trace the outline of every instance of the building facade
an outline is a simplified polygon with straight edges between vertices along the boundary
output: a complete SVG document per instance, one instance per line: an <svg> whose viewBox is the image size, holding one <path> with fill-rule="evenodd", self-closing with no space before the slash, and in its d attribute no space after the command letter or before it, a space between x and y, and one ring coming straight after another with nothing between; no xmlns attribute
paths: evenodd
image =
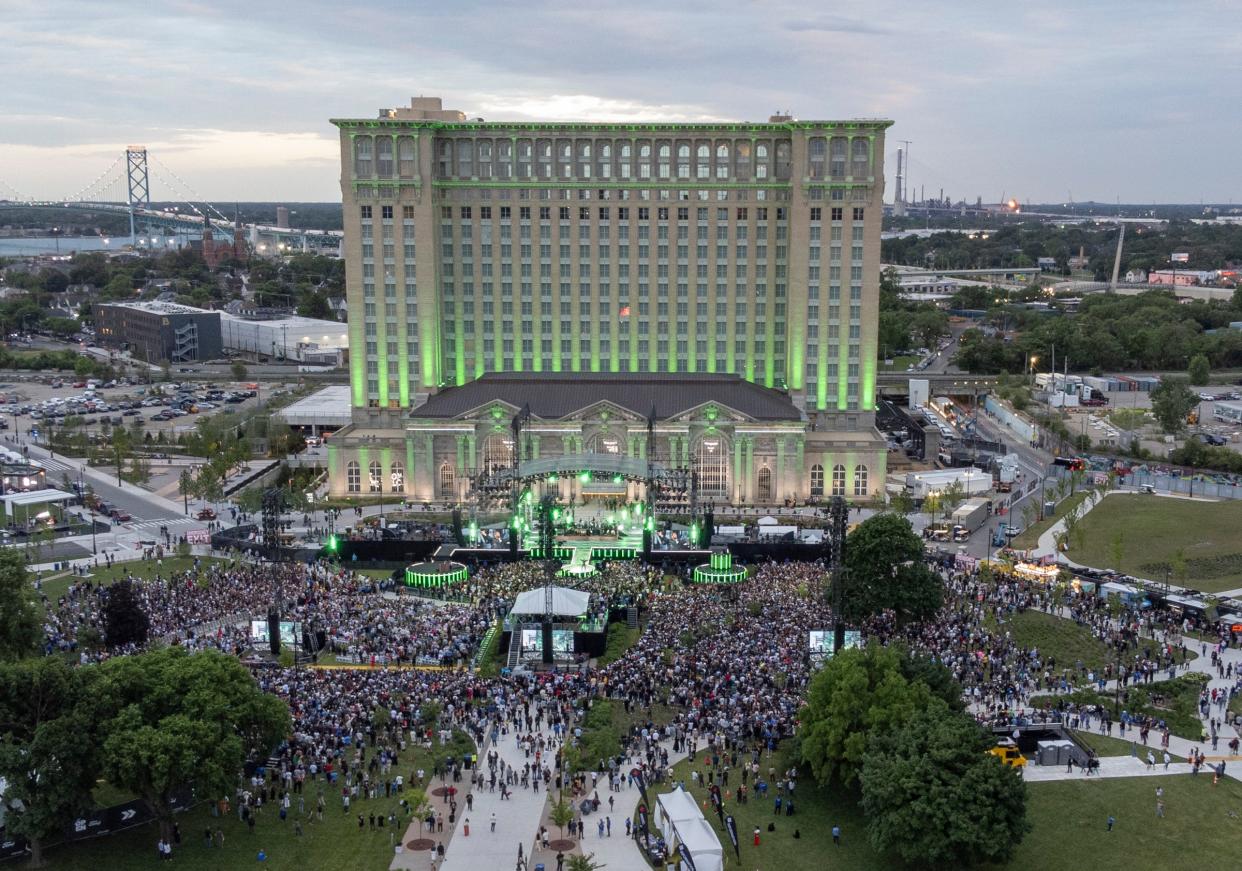
<svg viewBox="0 0 1242 871"><path fill-rule="evenodd" d="M340 129L353 424L335 445L333 492L349 492L345 468L378 439L400 449L419 432L420 406L493 372L539 376L549 389L571 384L575 375L733 376L788 397L802 435L786 495L802 499L823 488L811 480L814 466L867 466L868 495L882 488L884 444L874 429L883 146L888 120L801 121L781 116L764 123L636 124L483 122L443 108L437 98L417 98L406 108L382 110L377 118L332 121ZM758 480L741 482L729 498L760 502ZM457 464L458 475L485 462L477 451ZM439 498L440 489L427 483L415 498ZM457 446L450 439L443 452L456 460Z"/></svg>
<svg viewBox="0 0 1242 871"><path fill-rule="evenodd" d="M216 359L222 355L221 313L168 302L138 302L98 303L93 308L99 342L107 347L129 349L136 360L176 363Z"/></svg>

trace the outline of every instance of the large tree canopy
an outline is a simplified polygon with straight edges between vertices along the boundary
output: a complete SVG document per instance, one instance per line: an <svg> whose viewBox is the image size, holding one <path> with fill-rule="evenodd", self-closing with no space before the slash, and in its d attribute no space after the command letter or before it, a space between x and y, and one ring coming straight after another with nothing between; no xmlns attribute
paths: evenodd
<svg viewBox="0 0 1242 871"><path fill-rule="evenodd" d="M290 720L286 705L274 696L262 692L247 669L237 659L212 651L189 654L176 647L110 660L101 665L106 703L114 715L104 725L104 773L111 783L139 794L166 827L171 820L173 794L182 787L193 786L200 796L221 794L230 789L247 758L264 757L289 733Z"/></svg>
<svg viewBox="0 0 1242 871"><path fill-rule="evenodd" d="M907 680L902 673L902 651L870 644L864 649L844 649L832 658L811 682L806 707L802 711L801 755L820 784L839 782L847 787L856 784L871 737L897 728L917 711L931 707L944 708L944 704L923 682Z"/></svg>
<svg viewBox="0 0 1242 871"><path fill-rule="evenodd" d="M992 741L971 717L936 707L919 711L893 732L876 735L862 765L861 784L869 840L877 850L894 852L907 862L938 868L963 868L986 862L1005 863L1028 829L1025 813L1026 787L1017 769L1007 767L987 751Z"/></svg>
<svg viewBox="0 0 1242 871"><path fill-rule="evenodd" d="M97 670L92 668L71 669L60 657L47 657L0 664L0 778L6 782L5 799L7 804L6 833L28 839L34 865L42 864L42 842L63 830L78 814L89 809L99 766L95 739Z"/></svg>
<svg viewBox="0 0 1242 871"><path fill-rule="evenodd" d="M21 658L35 652L39 640L40 624L39 607L20 551L11 547L0 548L0 660Z"/></svg>
<svg viewBox="0 0 1242 871"><path fill-rule="evenodd" d="M847 538L843 563L844 574L843 616L849 621L859 621L886 610L893 610L901 620L932 617L943 603L943 587L940 578L923 562L924 552L922 540L913 531L908 521L898 514L886 513L873 516L862 522Z"/></svg>

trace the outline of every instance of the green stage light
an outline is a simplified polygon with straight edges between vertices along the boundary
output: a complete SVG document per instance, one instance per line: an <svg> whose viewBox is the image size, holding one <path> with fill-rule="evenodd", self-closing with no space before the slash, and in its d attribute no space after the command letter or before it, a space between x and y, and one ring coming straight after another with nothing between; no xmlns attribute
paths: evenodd
<svg viewBox="0 0 1242 871"><path fill-rule="evenodd" d="M550 483L558 483L558 476L554 475L550 475L546 480Z"/></svg>
<svg viewBox="0 0 1242 871"><path fill-rule="evenodd" d="M622 475L616 474L613 478L613 483L622 483L623 479Z"/></svg>
<svg viewBox="0 0 1242 871"><path fill-rule="evenodd" d="M554 508L552 511L552 517L553 521L559 521L561 513L559 509Z"/></svg>
<svg viewBox="0 0 1242 871"><path fill-rule="evenodd" d="M329 552L337 552L339 545L338 540L336 535L332 535L327 538L326 547Z"/></svg>
<svg viewBox="0 0 1242 871"><path fill-rule="evenodd" d="M589 483L591 480L591 475L589 471L584 471L578 475L580 483Z"/></svg>
<svg viewBox="0 0 1242 871"><path fill-rule="evenodd" d="M697 523L692 523L689 531L691 543L697 545L699 537L699 528Z"/></svg>

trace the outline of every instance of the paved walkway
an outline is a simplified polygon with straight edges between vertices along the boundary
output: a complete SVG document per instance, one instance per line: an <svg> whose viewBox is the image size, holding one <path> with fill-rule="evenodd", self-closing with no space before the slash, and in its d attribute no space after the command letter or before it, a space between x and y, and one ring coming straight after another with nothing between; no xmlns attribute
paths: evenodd
<svg viewBox="0 0 1242 871"><path fill-rule="evenodd" d="M501 801L501 791L474 792L473 811L465 811L465 800L459 801L459 819L448 846L442 871L489 871L493 869L507 869L515 866L520 845L523 856L530 857L547 800L546 784L542 782L538 792L519 785L512 787L509 800ZM517 745L517 735L511 731L508 735L502 735L497 744L491 746L508 765L520 770L529 760ZM496 814L496 832L490 832L490 816ZM480 763L485 765L486 748L479 753ZM536 736L552 737L546 732L537 732ZM469 836L464 830L469 821Z"/></svg>
<svg viewBox="0 0 1242 871"><path fill-rule="evenodd" d="M1066 780L1088 780L1130 777L1159 776L1191 773L1191 765L1187 763L1172 763L1166 768L1161 762L1149 769L1144 761L1128 756L1101 757L1099 768L1089 778L1078 768L1068 772L1061 766L1041 766L1029 764L1023 769L1023 778L1028 782L1046 782ZM1209 771L1206 776L1211 776Z"/></svg>

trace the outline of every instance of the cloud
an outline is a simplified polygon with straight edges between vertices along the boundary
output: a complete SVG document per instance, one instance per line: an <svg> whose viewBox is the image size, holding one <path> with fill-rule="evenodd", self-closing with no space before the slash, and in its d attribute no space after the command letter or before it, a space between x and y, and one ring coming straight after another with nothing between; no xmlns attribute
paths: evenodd
<svg viewBox="0 0 1242 871"><path fill-rule="evenodd" d="M888 28L865 22L834 16L822 16L814 19L800 19L790 20L783 23L783 29L796 33L813 32L872 35L887 35L893 32Z"/></svg>

